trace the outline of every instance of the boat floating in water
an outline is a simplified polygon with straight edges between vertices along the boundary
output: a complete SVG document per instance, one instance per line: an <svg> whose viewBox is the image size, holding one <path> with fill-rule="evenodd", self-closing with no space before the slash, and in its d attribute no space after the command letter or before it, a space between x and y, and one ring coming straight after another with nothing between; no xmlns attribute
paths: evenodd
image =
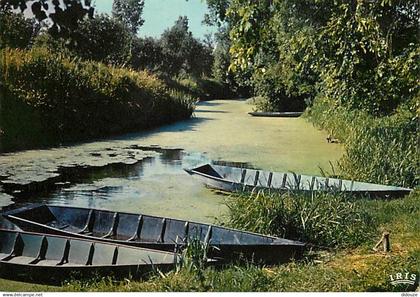
<svg viewBox="0 0 420 297"><path fill-rule="evenodd" d="M304 244L300 242L242 231L206 224L175 219L138 214L118 212L103 210L39 204L33 204L5 212L3 216L25 231L39 232L106 242L167 251L174 251L177 247L181 247L190 240L199 240L205 245L209 247L207 257L218 260L220 262L227 262L242 257L258 262L269 264L280 263L299 258L303 255Z"/></svg>
<svg viewBox="0 0 420 297"><path fill-rule="evenodd" d="M302 112L261 112L255 111L253 112L249 112L248 114L252 116L261 117L299 117L304 113Z"/></svg>
<svg viewBox="0 0 420 297"><path fill-rule="evenodd" d="M412 189L361 182L333 178L312 176L289 173L273 172L244 168L207 164L191 169L185 169L190 175L198 177L204 184L211 188L226 191L251 190L256 188L267 189L271 189L281 191L309 191L322 192L331 191L365 195L366 194L375 197L398 197L407 195Z"/></svg>
<svg viewBox="0 0 420 297"><path fill-rule="evenodd" d="M52 283L58 282L72 276L108 275L113 274L119 277L140 277L156 269L167 271L175 266L179 258L178 254L141 248L136 248L108 243L82 239L69 238L53 235L49 235L12 230L0 229L0 276L44 281Z"/></svg>

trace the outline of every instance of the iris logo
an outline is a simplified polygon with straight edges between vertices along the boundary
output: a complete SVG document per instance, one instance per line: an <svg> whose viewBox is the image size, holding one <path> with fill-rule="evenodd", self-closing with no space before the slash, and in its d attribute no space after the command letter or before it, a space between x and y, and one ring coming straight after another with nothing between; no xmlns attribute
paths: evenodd
<svg viewBox="0 0 420 297"><path fill-rule="evenodd" d="M415 273L411 273L407 272L408 273L396 273L392 275L389 275L390 279L392 285L404 284L413 285L415 284L417 279L417 275Z"/></svg>

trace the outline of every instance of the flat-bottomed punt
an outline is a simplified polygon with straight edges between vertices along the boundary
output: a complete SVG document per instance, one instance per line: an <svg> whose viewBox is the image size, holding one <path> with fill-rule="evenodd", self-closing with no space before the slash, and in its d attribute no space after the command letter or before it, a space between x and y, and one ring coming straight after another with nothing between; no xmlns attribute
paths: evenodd
<svg viewBox="0 0 420 297"><path fill-rule="evenodd" d="M261 117L299 117L304 113L302 112L260 112L254 111L256 112L249 112L248 114L252 116Z"/></svg>
<svg viewBox="0 0 420 297"><path fill-rule="evenodd" d="M89 239L160 250L173 251L177 248L181 248L186 242L193 240L199 240L209 248L207 257L215 259L221 262L228 262L241 256L259 262L270 264L286 262L293 258L298 259L303 254L304 244L300 242L231 229L212 225L175 219L138 214L108 211L104 210L59 206L32 204L27 206L4 212L3 216L24 230Z"/></svg>
<svg viewBox="0 0 420 297"><path fill-rule="evenodd" d="M332 178L320 177L288 173L273 172L244 168L207 164L191 169L185 169L189 174L199 178L208 187L220 190L227 191L251 190L256 188L277 190L278 191L307 191L324 192L328 191L341 192L363 195L369 195L375 197L400 197L409 194L412 189L406 188L382 185Z"/></svg>
<svg viewBox="0 0 420 297"><path fill-rule="evenodd" d="M7 278L39 280L54 283L72 276L108 275L113 274L117 277L140 277L156 268L166 271L174 267L179 258L177 254L173 253L118 245L81 239L67 238L59 236L0 229L0 275Z"/></svg>

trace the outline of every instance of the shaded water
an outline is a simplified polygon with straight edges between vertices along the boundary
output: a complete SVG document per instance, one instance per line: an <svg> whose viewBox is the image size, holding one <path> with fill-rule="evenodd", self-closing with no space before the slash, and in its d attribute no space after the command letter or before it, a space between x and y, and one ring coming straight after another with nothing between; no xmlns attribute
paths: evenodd
<svg viewBox="0 0 420 297"><path fill-rule="evenodd" d="M159 156L145 159L134 165L130 166L129 170L110 172L109 171L91 175L82 181L44 196L28 199L55 204L108 209L118 211L124 211L180 218L187 218L200 221L213 222L218 213L223 212L223 196L218 195L202 186L200 182L188 175L183 169L197 165L211 160L198 153L187 153L180 150L163 150Z"/></svg>
<svg viewBox="0 0 420 297"><path fill-rule="evenodd" d="M119 211L135 212L207 222L213 222L215 217L219 218L227 210L223 204L224 197L207 189L195 179L190 177L183 169L212 161L226 161L272 171L289 171L320 175L319 168L329 169L329 161L335 162L340 156L342 152L341 145L325 143L326 133L315 129L302 118L253 118L246 113L253 108L243 101L218 100L202 103L198 106L193 119L141 133L125 135L118 138L47 150L34 150L0 156L0 175L4 188L16 183L27 184L31 181L38 183L46 179L54 180L54 188L34 193L29 192L22 196L18 191L8 191L7 195L0 193L0 206L10 204L10 194L14 202L46 202L54 204L101 208ZM171 149L158 149L154 146L166 147Z"/></svg>

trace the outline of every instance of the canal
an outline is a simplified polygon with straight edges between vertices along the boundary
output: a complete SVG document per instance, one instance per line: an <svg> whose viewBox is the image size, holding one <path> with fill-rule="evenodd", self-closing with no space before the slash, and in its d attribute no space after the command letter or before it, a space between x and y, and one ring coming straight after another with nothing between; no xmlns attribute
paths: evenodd
<svg viewBox="0 0 420 297"><path fill-rule="evenodd" d="M227 212L223 202L228 197L205 188L197 181L184 172L183 168L190 167L209 162L213 162L245 166L274 171L288 171L320 175L320 168L330 170L330 161L333 165L342 154L342 147L338 144L328 144L325 139L326 133L315 128L303 118L255 118L246 114L254 108L244 100L216 100L199 103L192 119L165 126L146 132L127 134L116 138L41 150L31 150L0 155L0 206L7 206L14 203L43 202L62 205L99 208L174 217L205 222L214 222L216 218L220 219Z"/></svg>

